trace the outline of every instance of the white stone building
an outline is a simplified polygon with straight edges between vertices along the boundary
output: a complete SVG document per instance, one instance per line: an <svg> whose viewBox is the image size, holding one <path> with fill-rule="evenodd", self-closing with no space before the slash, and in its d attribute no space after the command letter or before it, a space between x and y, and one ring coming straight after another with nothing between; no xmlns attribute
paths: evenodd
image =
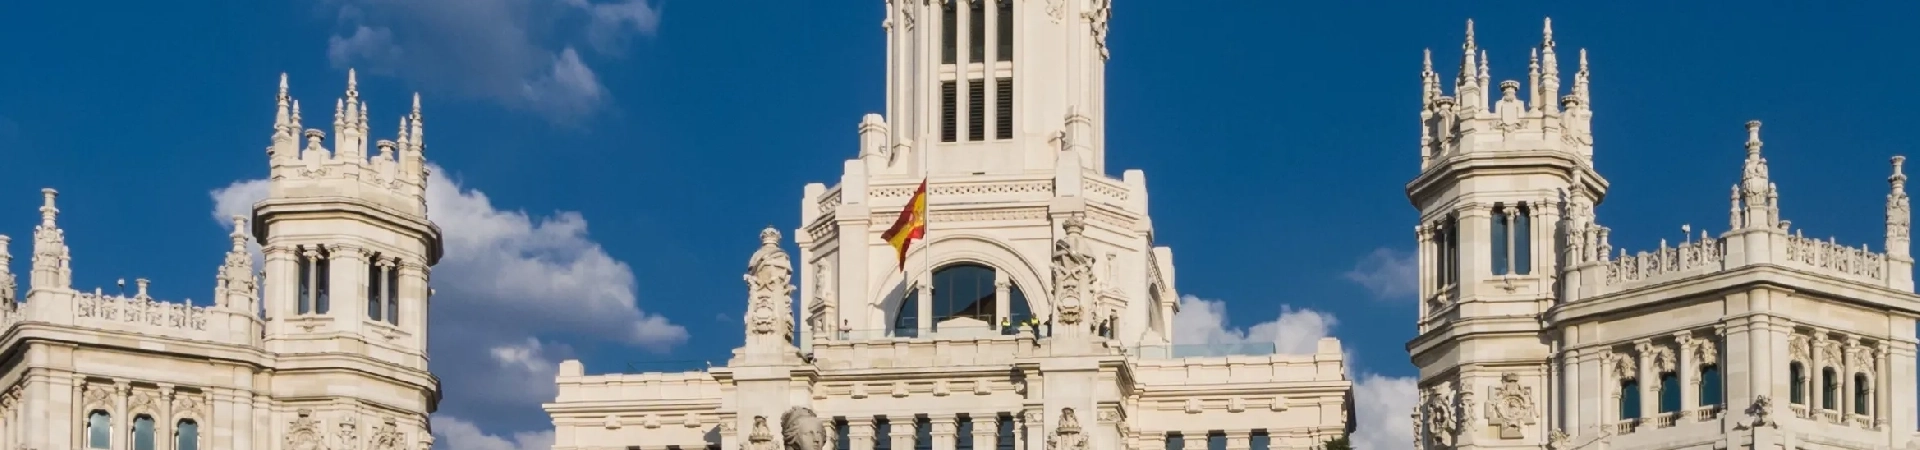
<svg viewBox="0 0 1920 450"><path fill-rule="evenodd" d="M1688 449L1905 448L1915 444L1915 319L1920 313L1912 276L1909 203L1900 158L1895 156L1887 201L1884 253L1806 236L1783 218L1778 188L1769 179L1757 122L1748 122L1743 167L1731 192L1728 229L1717 234L1682 226L1686 236L1645 251L1615 250L1593 212L1610 185L1595 169L1587 57L1581 50L1569 89L1563 89L1550 21L1532 60L1524 97L1519 81L1494 82L1469 24L1459 71L1447 96L1429 55L1423 75L1421 172L1406 189L1419 211L1420 335L1407 345L1420 374L1421 401L1413 414L1416 448ZM1728 151L1730 180L1737 151Z"/></svg>
<svg viewBox="0 0 1920 450"><path fill-rule="evenodd" d="M1324 338L1314 354L1277 355L1272 346L1217 347L1171 345L1178 296L1171 250L1154 246L1144 173L1132 169L1113 179L1105 165L1104 98L1108 1L886 1L886 115L870 114L860 121L857 158L846 161L838 185L810 184L801 193L797 258L781 251L781 233L768 228L748 267L747 337L724 366L686 373L586 374L579 360L560 364L557 400L545 406L556 424L556 449L769 450L780 447L783 431L847 450L1082 449L1307 449L1348 431L1350 385L1339 341ZM929 224L902 261L883 238L924 180L928 181Z"/></svg>
<svg viewBox="0 0 1920 450"><path fill-rule="evenodd" d="M211 302L161 302L147 295L148 281L137 280L131 295L72 287L73 260L57 222L56 192L48 188L32 242L30 283L23 294L9 268L8 238L0 235L0 331L0 448L34 450L366 449L427 450L432 444L426 419L439 402L439 384L426 365L428 270L441 256L441 235L426 215L424 145L418 97L411 114L401 119L398 142L380 141L370 148L367 116L350 75L346 95L335 106L333 150L322 147L324 131L301 128L299 105L291 99L283 76L271 146L267 150L271 195L255 205L251 219L237 216L225 263L218 268ZM258 272L247 245L249 237L261 243L266 266Z"/></svg>

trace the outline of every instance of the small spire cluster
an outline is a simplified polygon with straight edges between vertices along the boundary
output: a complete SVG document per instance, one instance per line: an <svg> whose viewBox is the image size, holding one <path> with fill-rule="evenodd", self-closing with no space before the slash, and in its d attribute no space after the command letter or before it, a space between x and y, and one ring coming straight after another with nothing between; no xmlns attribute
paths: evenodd
<svg viewBox="0 0 1920 450"><path fill-rule="evenodd" d="M1453 83L1453 94L1449 96L1442 87L1440 75L1434 70L1432 49L1425 50L1421 75L1422 87L1423 157L1427 160L1474 146L1461 144L1462 137L1477 133L1496 133L1502 137L1520 133L1531 133L1557 148L1565 148L1591 158L1589 72L1585 49L1579 51L1578 66L1570 93L1561 97L1561 76L1551 20L1544 21L1542 43L1531 51L1526 99L1519 98L1522 87L1520 81L1508 80L1494 84L1488 53L1476 45L1473 20L1467 22L1459 69Z"/></svg>
<svg viewBox="0 0 1920 450"><path fill-rule="evenodd" d="M355 180L423 200L426 181L423 122L419 94L413 94L411 113L400 118L396 140L379 140L369 149L369 109L359 95L356 71L349 69L345 95L335 101L333 149L325 148L326 132L316 129L302 129L300 102L290 96L287 75L281 74L272 144L268 149L274 180L302 179L317 180Z"/></svg>
<svg viewBox="0 0 1920 450"><path fill-rule="evenodd" d="M41 216L41 223L35 227L32 262L31 285L34 289L69 289L71 284L70 251L64 240L64 232L57 225L57 218L59 210L56 206L57 191L50 188L42 189L43 204L39 209Z"/></svg>
<svg viewBox="0 0 1920 450"><path fill-rule="evenodd" d="M1763 144L1760 138L1761 121L1747 121L1746 157L1744 161L1741 181L1733 186L1731 198L1732 202L1730 224L1734 230L1749 227L1781 227L1777 186L1770 180L1767 162L1761 153Z"/></svg>

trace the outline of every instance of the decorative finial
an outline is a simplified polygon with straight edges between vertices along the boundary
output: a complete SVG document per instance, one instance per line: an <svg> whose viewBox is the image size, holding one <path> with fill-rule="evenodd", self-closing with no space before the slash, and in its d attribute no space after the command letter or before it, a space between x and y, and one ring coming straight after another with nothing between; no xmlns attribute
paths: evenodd
<svg viewBox="0 0 1920 450"><path fill-rule="evenodd" d="M1760 132L1761 122L1757 120L1750 120L1746 125L1749 136L1746 145L1749 154L1755 155L1759 154L1763 143L1760 139Z"/></svg>
<svg viewBox="0 0 1920 450"><path fill-rule="evenodd" d="M281 98L286 98L289 94L289 81L287 73L284 72L280 75L278 91Z"/></svg>
<svg viewBox="0 0 1920 450"><path fill-rule="evenodd" d="M1465 41L1463 45L1463 49L1469 51L1469 52L1477 48L1475 44L1473 19L1469 18L1466 21Z"/></svg>
<svg viewBox="0 0 1920 450"><path fill-rule="evenodd" d="M44 224L53 224L56 217L59 211L56 205L56 200L58 193L54 188L42 188L43 198L43 205L39 210L41 213Z"/></svg>
<svg viewBox="0 0 1920 450"><path fill-rule="evenodd" d="M233 231L230 234L233 244L235 251L244 251L247 236L246 231L246 223L247 217L240 215L233 215L231 218Z"/></svg>
<svg viewBox="0 0 1920 450"><path fill-rule="evenodd" d="M1520 85L1519 81L1509 80L1500 82L1500 87L1503 93L1510 94L1517 92Z"/></svg>
<svg viewBox="0 0 1920 450"><path fill-rule="evenodd" d="M347 89L346 93L350 97L357 97L357 77L355 69L349 68L348 74Z"/></svg>
<svg viewBox="0 0 1920 450"><path fill-rule="evenodd" d="M1892 174L1888 179L1894 191L1904 191L1904 184L1907 179L1903 172L1903 165L1906 157L1899 155L1891 157Z"/></svg>
<svg viewBox="0 0 1920 450"><path fill-rule="evenodd" d="M1430 73L1433 71L1433 67L1431 49L1429 48L1423 50L1423 73Z"/></svg>
<svg viewBox="0 0 1920 450"><path fill-rule="evenodd" d="M774 227L769 224L760 234L760 238L763 245L778 246L781 239L781 233Z"/></svg>
<svg viewBox="0 0 1920 450"><path fill-rule="evenodd" d="M1579 51L1579 71L1584 74L1588 71L1588 67L1587 50L1582 47Z"/></svg>
<svg viewBox="0 0 1920 450"><path fill-rule="evenodd" d="M412 108L411 113L414 117L418 117L420 115L421 107L421 98L419 93L415 92L412 97Z"/></svg>
<svg viewBox="0 0 1920 450"><path fill-rule="evenodd" d="M1554 45L1552 25L1550 16L1544 19L1543 34L1543 41L1542 45L1544 48L1551 49Z"/></svg>

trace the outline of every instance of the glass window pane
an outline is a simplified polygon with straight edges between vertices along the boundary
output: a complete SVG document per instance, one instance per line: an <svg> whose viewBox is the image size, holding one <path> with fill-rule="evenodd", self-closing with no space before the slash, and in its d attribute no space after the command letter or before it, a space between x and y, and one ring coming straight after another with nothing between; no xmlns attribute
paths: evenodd
<svg viewBox="0 0 1920 450"><path fill-rule="evenodd" d="M88 447L92 449L110 449L112 428L110 415L103 411L95 411L89 414L87 427L88 441Z"/></svg>
<svg viewBox="0 0 1920 450"><path fill-rule="evenodd" d="M133 437L133 450L156 450L156 445L154 419L149 416L142 415L136 417L134 422Z"/></svg>
<svg viewBox="0 0 1920 450"><path fill-rule="evenodd" d="M1659 397L1659 411L1662 413L1671 413L1679 410L1681 401L1681 389L1679 378L1676 372L1665 372L1660 375Z"/></svg>
<svg viewBox="0 0 1920 450"><path fill-rule="evenodd" d="M1492 212L1492 221L1490 242L1491 246L1491 273L1495 275L1503 275L1508 274L1508 239L1507 232L1509 225L1505 207L1496 205Z"/></svg>
<svg viewBox="0 0 1920 450"><path fill-rule="evenodd" d="M198 434L197 423L191 420L181 420L176 427L176 444L174 450L198 450Z"/></svg>

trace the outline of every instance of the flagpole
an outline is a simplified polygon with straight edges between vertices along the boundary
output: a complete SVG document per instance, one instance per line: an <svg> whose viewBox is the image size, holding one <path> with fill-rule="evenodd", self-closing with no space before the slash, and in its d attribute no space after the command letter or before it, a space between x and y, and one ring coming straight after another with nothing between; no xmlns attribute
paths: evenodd
<svg viewBox="0 0 1920 450"><path fill-rule="evenodd" d="M927 295L930 300L933 296L931 257L932 253L931 240L932 223L931 180L930 155L933 145L925 145L920 152L920 163L923 174L923 184L927 187L922 200L925 206L925 217L923 217L923 239L925 246L923 254L923 278L924 288L928 290ZM930 321L934 318L932 311L923 311ZM934 330L934 323L924 324L925 329Z"/></svg>

